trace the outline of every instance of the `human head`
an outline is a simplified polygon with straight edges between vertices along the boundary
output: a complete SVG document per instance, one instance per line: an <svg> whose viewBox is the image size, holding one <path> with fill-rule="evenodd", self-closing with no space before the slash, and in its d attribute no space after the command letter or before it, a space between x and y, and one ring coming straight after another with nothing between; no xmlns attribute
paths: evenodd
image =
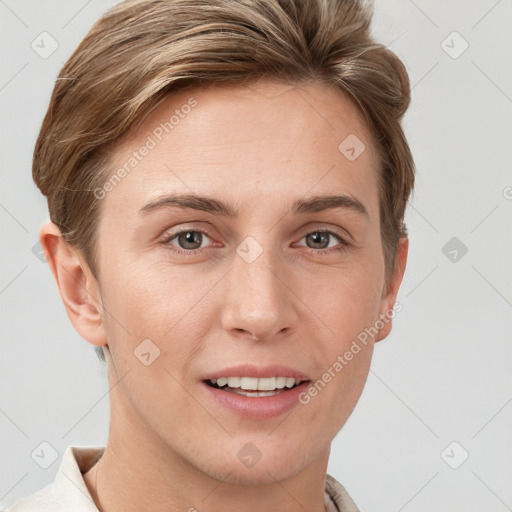
<svg viewBox="0 0 512 512"><path fill-rule="evenodd" d="M191 437L205 412L194 409L193 421L185 414L170 429L161 404L192 413L181 389L173 384L176 402L155 402L147 383L167 386L156 369L168 371L195 396L197 374L214 364L252 359L262 364L296 357L311 377L318 378L337 353L348 349L351 341L394 302L405 264L403 213L413 182L412 160L399 123L408 103L408 78L397 57L368 39L369 12L356 2L204 2L132 2L120 4L98 22L67 63L57 84L36 150L35 167L42 190L48 193L51 217L69 243L80 252L98 283L104 320L94 333L74 310L70 316L86 340L104 346L106 330L117 376L129 374L113 393L126 392L140 416L146 419L158 408L152 428L163 438L174 428L183 435L182 451L206 448L200 435ZM259 258L246 266L233 253L219 252L219 258L179 261L163 255L163 249L150 246L147 232L158 228L137 228L142 246L127 246L139 209L152 193L168 186L230 196L229 203L246 208L242 223L219 221L214 230L227 246L252 227L264 249ZM349 222L359 234L360 259L294 259L278 244L304 231L296 217L285 219L284 203L305 193L301 180L314 183L323 193L345 189L357 192L370 213L370 225L354 214ZM371 353L371 345L359 351L357 361L303 413L308 420L319 417L314 448L288 466L295 471L323 448L354 407L367 375ZM95 194L150 133L153 126L161 126L179 106L190 105L190 114L115 189L99 200ZM143 337L153 339L162 352L145 380L132 355ZM348 134L355 134L367 148L352 162L337 149ZM298 434L280 448L293 451L301 440ZM276 438L259 440L269 454ZM203 301L203 286L212 291L218 282L222 284ZM216 175L200 168L209 166L220 165ZM253 287L253 294L239 295L242 286ZM402 246L397 272L393 254ZM328 175L330 160L341 172ZM286 140L287 133L300 134L300 140ZM328 292L314 290L315 278ZM221 147L217 163L211 147ZM240 430L242 436L253 435L244 425ZM199 285L187 287L188 279L196 279ZM289 160L299 169L294 177ZM388 279L393 281L390 293L386 294ZM270 83L280 83L273 95ZM218 455L214 446L208 456L212 458ZM264 129L265 118L275 122ZM226 273L218 273L221 260ZM260 171L256 166L258 155L262 163ZM338 413L327 419L330 409ZM192 322L180 323L188 315ZM83 215L73 220L78 209Z"/></svg>

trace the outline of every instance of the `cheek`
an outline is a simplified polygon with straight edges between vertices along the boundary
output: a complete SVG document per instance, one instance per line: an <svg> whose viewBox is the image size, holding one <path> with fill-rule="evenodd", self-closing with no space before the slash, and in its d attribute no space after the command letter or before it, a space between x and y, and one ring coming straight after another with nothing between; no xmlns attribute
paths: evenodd
<svg viewBox="0 0 512 512"><path fill-rule="evenodd" d="M187 349L191 350L190 339L199 339L200 330L204 328L205 322L200 320L204 315L204 308L208 301L207 291L215 285L214 276L198 276L197 271L187 270L182 267L177 267L171 271L167 268L149 265L144 268L140 265L119 265L117 271L111 274L102 294L106 310L110 313L107 329L111 343L117 343L124 352L132 351L145 339L149 339L157 345L163 355L172 341L173 354L179 358L180 353Z"/></svg>
<svg viewBox="0 0 512 512"><path fill-rule="evenodd" d="M319 381L312 393L316 397L316 392L326 409L336 411L335 418L347 418L357 402L364 386L370 366L373 350L372 328L379 317L380 295L380 277L376 275L366 266L361 266L360 271L353 266L350 272L341 269L336 278L330 280L330 284L314 297L310 295L310 302L320 321L319 324L325 335L316 336L321 364L318 369ZM335 429L336 420L332 420ZM311 396L311 400L317 399Z"/></svg>
<svg viewBox="0 0 512 512"><path fill-rule="evenodd" d="M313 310L329 329L326 330L342 344L357 334L371 323L375 322L378 316L382 291L383 276L374 270L376 266L362 260L348 266L329 270L329 275L316 276L317 288L304 288L304 292L308 297L308 302ZM315 282L314 278L311 282Z"/></svg>
<svg viewBox="0 0 512 512"><path fill-rule="evenodd" d="M347 286L342 289L331 290L328 299L323 299L323 303L319 305L323 322L329 327L327 336L321 337L324 366L323 371L329 371L331 376L335 373L337 383L333 387L340 387L343 395L352 387L357 388L364 383L371 359L373 346L373 338L368 334L378 318L379 304L379 298L373 287L364 288L361 284L357 287L351 287ZM324 374L326 380L330 379L328 375Z"/></svg>

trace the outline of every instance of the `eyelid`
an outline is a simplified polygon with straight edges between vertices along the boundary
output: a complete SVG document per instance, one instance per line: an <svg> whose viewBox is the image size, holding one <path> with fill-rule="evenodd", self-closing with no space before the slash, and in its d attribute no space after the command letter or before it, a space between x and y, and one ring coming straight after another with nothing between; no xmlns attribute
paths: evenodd
<svg viewBox="0 0 512 512"><path fill-rule="evenodd" d="M295 233L302 234L301 238L311 233L315 232L330 233L337 236L343 241L347 243L355 243L355 242L350 232L343 228L339 226L328 223L322 222L315 222L307 224L305 227L299 228L301 229Z"/></svg>
<svg viewBox="0 0 512 512"><path fill-rule="evenodd" d="M314 233L325 233L331 235L339 240L343 242L347 242L348 244L348 237L345 236L338 232L334 230L326 229L315 229L311 230L308 230L305 235L303 235L300 239L300 240L304 239L307 235Z"/></svg>

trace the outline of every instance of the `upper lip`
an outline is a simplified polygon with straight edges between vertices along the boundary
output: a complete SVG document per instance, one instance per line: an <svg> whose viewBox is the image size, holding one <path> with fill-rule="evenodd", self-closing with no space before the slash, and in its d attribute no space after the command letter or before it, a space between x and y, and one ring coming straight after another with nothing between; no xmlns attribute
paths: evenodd
<svg viewBox="0 0 512 512"><path fill-rule="evenodd" d="M252 364L242 364L240 365L232 366L209 373L203 376L201 380L214 380L223 377L249 377L258 378L283 377L294 378L297 380L310 380L308 376L301 371L281 365L271 365L258 367Z"/></svg>

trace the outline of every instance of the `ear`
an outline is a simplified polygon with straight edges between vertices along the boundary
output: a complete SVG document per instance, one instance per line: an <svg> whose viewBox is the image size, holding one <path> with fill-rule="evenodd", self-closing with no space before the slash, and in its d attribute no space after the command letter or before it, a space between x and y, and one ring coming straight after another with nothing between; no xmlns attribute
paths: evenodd
<svg viewBox="0 0 512 512"><path fill-rule="evenodd" d="M392 316L390 319L390 312L392 312L395 305L398 292L405 271L408 252L409 242L407 237L401 237L398 244L395 259L394 268L392 273L384 290L382 297L379 317L384 325L379 331L374 340L376 342L383 340L388 336L392 328Z"/></svg>
<svg viewBox="0 0 512 512"><path fill-rule="evenodd" d="M51 271L55 279L68 316L76 331L86 340L92 344L99 346L107 344L106 332L104 327L102 306L98 283L89 268L80 252L65 241L57 225L50 221L40 228L39 239Z"/></svg>

